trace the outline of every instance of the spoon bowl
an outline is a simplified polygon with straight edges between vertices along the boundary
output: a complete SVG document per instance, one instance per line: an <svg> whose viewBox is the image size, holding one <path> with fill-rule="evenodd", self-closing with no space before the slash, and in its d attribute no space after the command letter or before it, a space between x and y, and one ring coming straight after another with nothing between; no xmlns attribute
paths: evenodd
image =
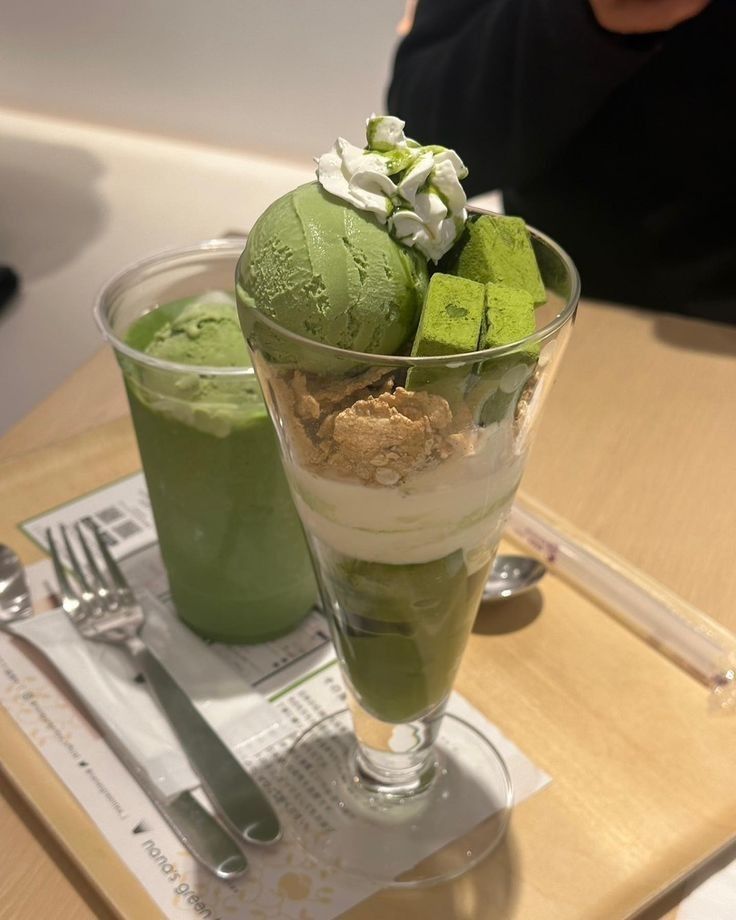
<svg viewBox="0 0 736 920"><path fill-rule="evenodd" d="M30 593L22 563L15 552L8 546L0 543L0 623L9 622L25 618L32 614L32 609Z"/></svg>
<svg viewBox="0 0 736 920"><path fill-rule="evenodd" d="M532 557L513 555L498 555L493 565L484 589L482 598L483 602L489 602L512 598L534 588L547 571L545 565Z"/></svg>

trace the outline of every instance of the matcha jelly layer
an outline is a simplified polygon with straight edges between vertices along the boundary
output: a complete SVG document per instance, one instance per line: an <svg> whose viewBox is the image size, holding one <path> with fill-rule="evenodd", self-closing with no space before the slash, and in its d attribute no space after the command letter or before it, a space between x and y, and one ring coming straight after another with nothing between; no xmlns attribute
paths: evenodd
<svg viewBox="0 0 736 920"><path fill-rule="evenodd" d="M476 614L489 568L487 563L471 574L467 568L462 551L425 563L395 565L358 560L343 555L316 539L312 545L320 563L324 588L333 615L330 619L334 640L353 693L362 706L383 722L400 723L419 719L444 702L449 694Z"/></svg>

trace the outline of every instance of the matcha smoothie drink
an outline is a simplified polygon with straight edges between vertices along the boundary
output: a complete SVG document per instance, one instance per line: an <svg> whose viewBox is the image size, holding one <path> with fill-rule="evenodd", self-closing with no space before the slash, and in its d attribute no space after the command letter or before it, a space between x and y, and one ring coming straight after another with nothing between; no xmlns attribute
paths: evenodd
<svg viewBox="0 0 736 920"><path fill-rule="evenodd" d="M226 290L241 243L224 241L149 260L118 277L104 291L98 311L106 335L113 341L124 378L163 557L178 615L194 630L207 638L229 642L262 642L287 632L307 613L316 598L316 588L302 530L286 485L276 440L238 323L234 296Z"/></svg>

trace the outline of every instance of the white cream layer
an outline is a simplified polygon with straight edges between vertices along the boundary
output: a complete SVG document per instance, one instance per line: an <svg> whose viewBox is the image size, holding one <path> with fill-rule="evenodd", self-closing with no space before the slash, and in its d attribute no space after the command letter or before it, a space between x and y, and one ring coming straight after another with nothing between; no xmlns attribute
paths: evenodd
<svg viewBox="0 0 736 920"><path fill-rule="evenodd" d="M316 538L342 554L367 561L398 564L430 562L462 549L470 572L487 563L495 549L522 473L524 457L513 452L509 425L495 425L481 431L473 454L454 457L393 487L384 487L337 480L317 475L291 463L288 472L294 489L296 505L305 526Z"/></svg>

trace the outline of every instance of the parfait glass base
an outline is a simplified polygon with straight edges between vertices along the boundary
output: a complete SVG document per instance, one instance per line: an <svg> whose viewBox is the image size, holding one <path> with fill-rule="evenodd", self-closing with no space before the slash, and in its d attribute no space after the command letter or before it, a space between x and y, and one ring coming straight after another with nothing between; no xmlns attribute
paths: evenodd
<svg viewBox="0 0 736 920"><path fill-rule="evenodd" d="M440 883L460 876L485 858L502 840L510 817L513 798L510 776L504 760L493 744L467 722L446 713L420 782L415 789L382 790L361 768L351 714L347 709L319 721L299 737L280 765L280 786L289 787L293 805L283 817L289 838L295 839L315 862L384 888L414 888Z"/></svg>

